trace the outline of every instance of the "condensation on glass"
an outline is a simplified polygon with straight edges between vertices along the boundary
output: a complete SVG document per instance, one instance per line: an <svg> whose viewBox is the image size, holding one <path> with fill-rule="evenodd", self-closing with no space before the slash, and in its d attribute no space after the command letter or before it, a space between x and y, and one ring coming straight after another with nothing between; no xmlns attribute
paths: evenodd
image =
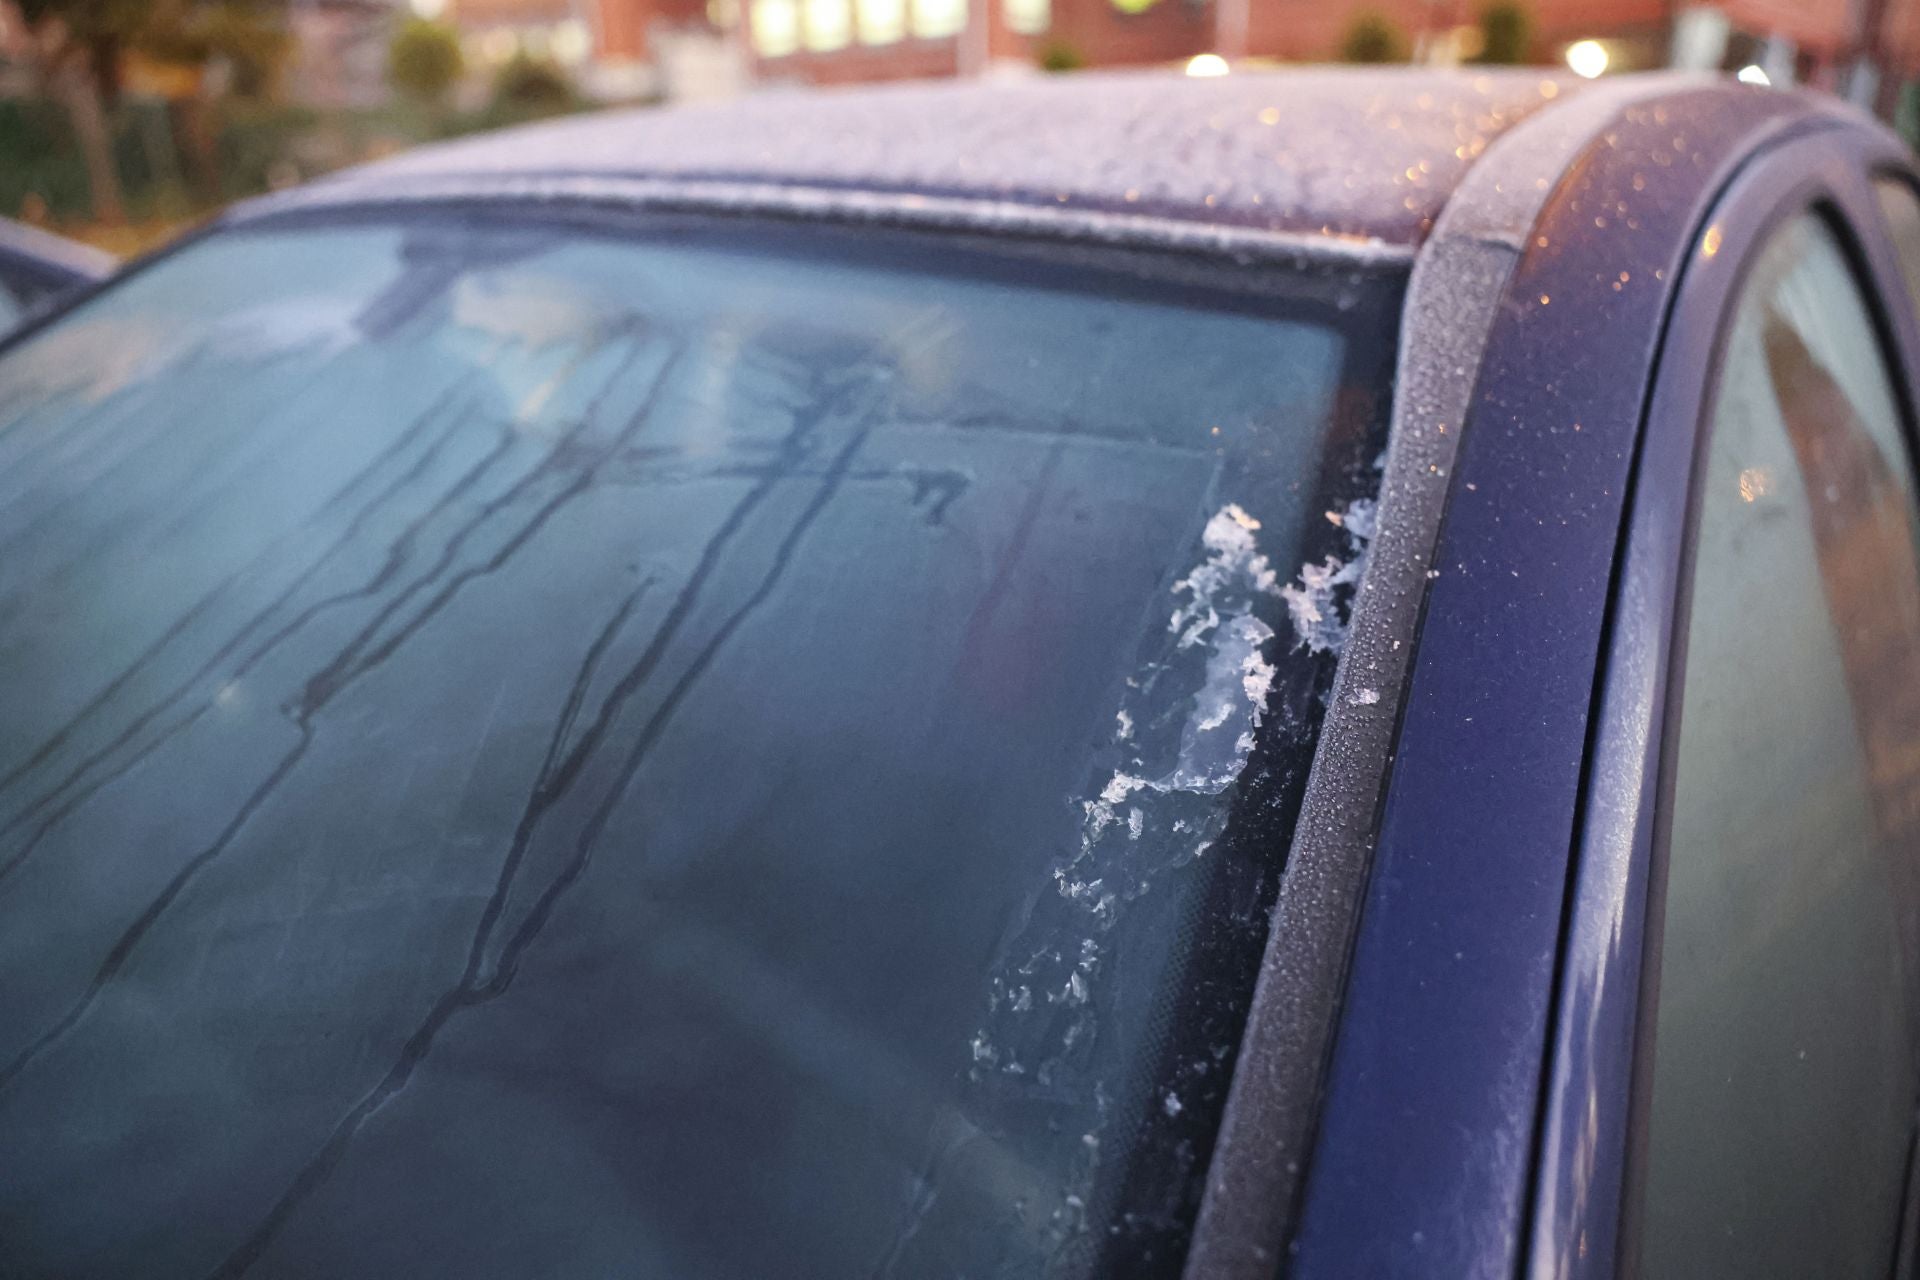
<svg viewBox="0 0 1920 1280"><path fill-rule="evenodd" d="M1278 296L875 235L516 220L468 214L225 232L143 269L0 358L0 1229L0 1272L71 1275L1078 1275L1178 1267L1329 681L1345 583L1370 527L1398 282L1280 276Z"/></svg>
<svg viewBox="0 0 1920 1280"><path fill-rule="evenodd" d="M1809 214L1783 228L1759 254L1730 321L1701 483L1667 846L1640 1263L1647 1276L1885 1276L1892 1262L1915 1105L1916 857L1920 849L1920 589L1911 462L1880 342L1846 257L1826 223Z"/></svg>

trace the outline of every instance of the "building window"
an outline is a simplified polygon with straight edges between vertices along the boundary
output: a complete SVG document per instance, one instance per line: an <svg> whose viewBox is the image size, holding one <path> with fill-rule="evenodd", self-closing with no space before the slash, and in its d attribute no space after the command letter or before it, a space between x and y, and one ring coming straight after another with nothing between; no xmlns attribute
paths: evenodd
<svg viewBox="0 0 1920 1280"><path fill-rule="evenodd" d="M1664 910L1649 920L1658 943L1639 1258L1622 1260L1632 1275L1880 1275L1901 1220L1916 1061L1907 1014L1917 993L1903 957L1911 855L1920 835L1920 784L1906 728L1920 718L1920 522L1896 385L1853 263L1825 218L1803 212L1754 255L1724 334L1696 504L1678 722L1667 810Z"/></svg>
<svg viewBox="0 0 1920 1280"><path fill-rule="evenodd" d="M578 19L568 19L554 26L548 38L548 47L554 59L564 66L576 67L586 62L593 54L593 35L587 24Z"/></svg>
<svg viewBox="0 0 1920 1280"><path fill-rule="evenodd" d="M751 11L751 33L755 51L762 57L778 57L793 53L799 47L799 14L796 0L753 0Z"/></svg>
<svg viewBox="0 0 1920 1280"><path fill-rule="evenodd" d="M966 28L968 13L968 0L912 0L912 29L914 36L922 38L938 38L955 36Z"/></svg>
<svg viewBox="0 0 1920 1280"><path fill-rule="evenodd" d="M1031 35L1045 32L1050 24L1051 0L1003 0L1003 12L1008 27L1016 33Z"/></svg>
<svg viewBox="0 0 1920 1280"><path fill-rule="evenodd" d="M858 37L862 43L873 45L890 43L900 40L906 32L906 0L855 0Z"/></svg>
<svg viewBox="0 0 1920 1280"><path fill-rule="evenodd" d="M851 15L848 0L805 0L805 44L810 51L827 52L845 47L851 40Z"/></svg>

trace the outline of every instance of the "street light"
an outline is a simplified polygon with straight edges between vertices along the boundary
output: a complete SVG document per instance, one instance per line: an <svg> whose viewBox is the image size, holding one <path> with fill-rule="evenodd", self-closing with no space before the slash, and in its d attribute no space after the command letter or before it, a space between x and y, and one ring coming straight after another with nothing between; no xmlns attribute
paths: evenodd
<svg viewBox="0 0 1920 1280"><path fill-rule="evenodd" d="M1588 79L1597 78L1607 70L1610 59L1607 49L1599 42L1589 38L1572 43L1566 50L1565 59L1568 66L1576 75Z"/></svg>

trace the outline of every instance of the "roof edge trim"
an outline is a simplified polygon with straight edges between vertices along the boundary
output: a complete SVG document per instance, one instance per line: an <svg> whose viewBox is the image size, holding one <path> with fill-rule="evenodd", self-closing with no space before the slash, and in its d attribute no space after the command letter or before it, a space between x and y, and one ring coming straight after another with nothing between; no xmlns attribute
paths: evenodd
<svg viewBox="0 0 1920 1280"><path fill-rule="evenodd" d="M1124 212L961 196L930 195L773 182L572 174L482 175L451 174L382 182L361 179L319 184L237 205L222 221L229 226L242 226L303 212L364 210L477 201L613 205L627 208L943 231L974 235L1008 235L1222 257L1238 262L1288 262L1379 269L1405 268L1415 260L1415 248L1374 238L1274 230Z"/></svg>
<svg viewBox="0 0 1920 1280"><path fill-rule="evenodd" d="M1405 301L1386 467L1380 488L1378 530L1353 610L1270 926L1268 941L1185 1271L1188 1280L1264 1280L1284 1270L1313 1153L1325 1067L1330 1058L1414 651L1455 458L1494 319L1532 228L1573 165L1627 110L1725 83L1717 77L1671 73L1604 84L1524 120L1494 142L1449 198L1414 265ZM1365 701L1352 696L1362 682L1379 697Z"/></svg>

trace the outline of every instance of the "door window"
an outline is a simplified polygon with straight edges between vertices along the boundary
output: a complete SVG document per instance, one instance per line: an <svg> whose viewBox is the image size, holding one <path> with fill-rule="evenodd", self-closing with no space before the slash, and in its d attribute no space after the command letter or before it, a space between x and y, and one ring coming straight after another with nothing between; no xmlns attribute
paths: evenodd
<svg viewBox="0 0 1920 1280"><path fill-rule="evenodd" d="M1672 780L1646 1161L1642 1270L1650 1276L1882 1275L1892 1258L1916 1084L1909 997L1914 972L1913 861L1920 821L1920 571L1916 570L1915 505L1899 410L1876 332L1846 257L1826 224L1811 214L1784 228L1760 253L1735 308L1711 417L1695 540L1676 763Z"/></svg>

